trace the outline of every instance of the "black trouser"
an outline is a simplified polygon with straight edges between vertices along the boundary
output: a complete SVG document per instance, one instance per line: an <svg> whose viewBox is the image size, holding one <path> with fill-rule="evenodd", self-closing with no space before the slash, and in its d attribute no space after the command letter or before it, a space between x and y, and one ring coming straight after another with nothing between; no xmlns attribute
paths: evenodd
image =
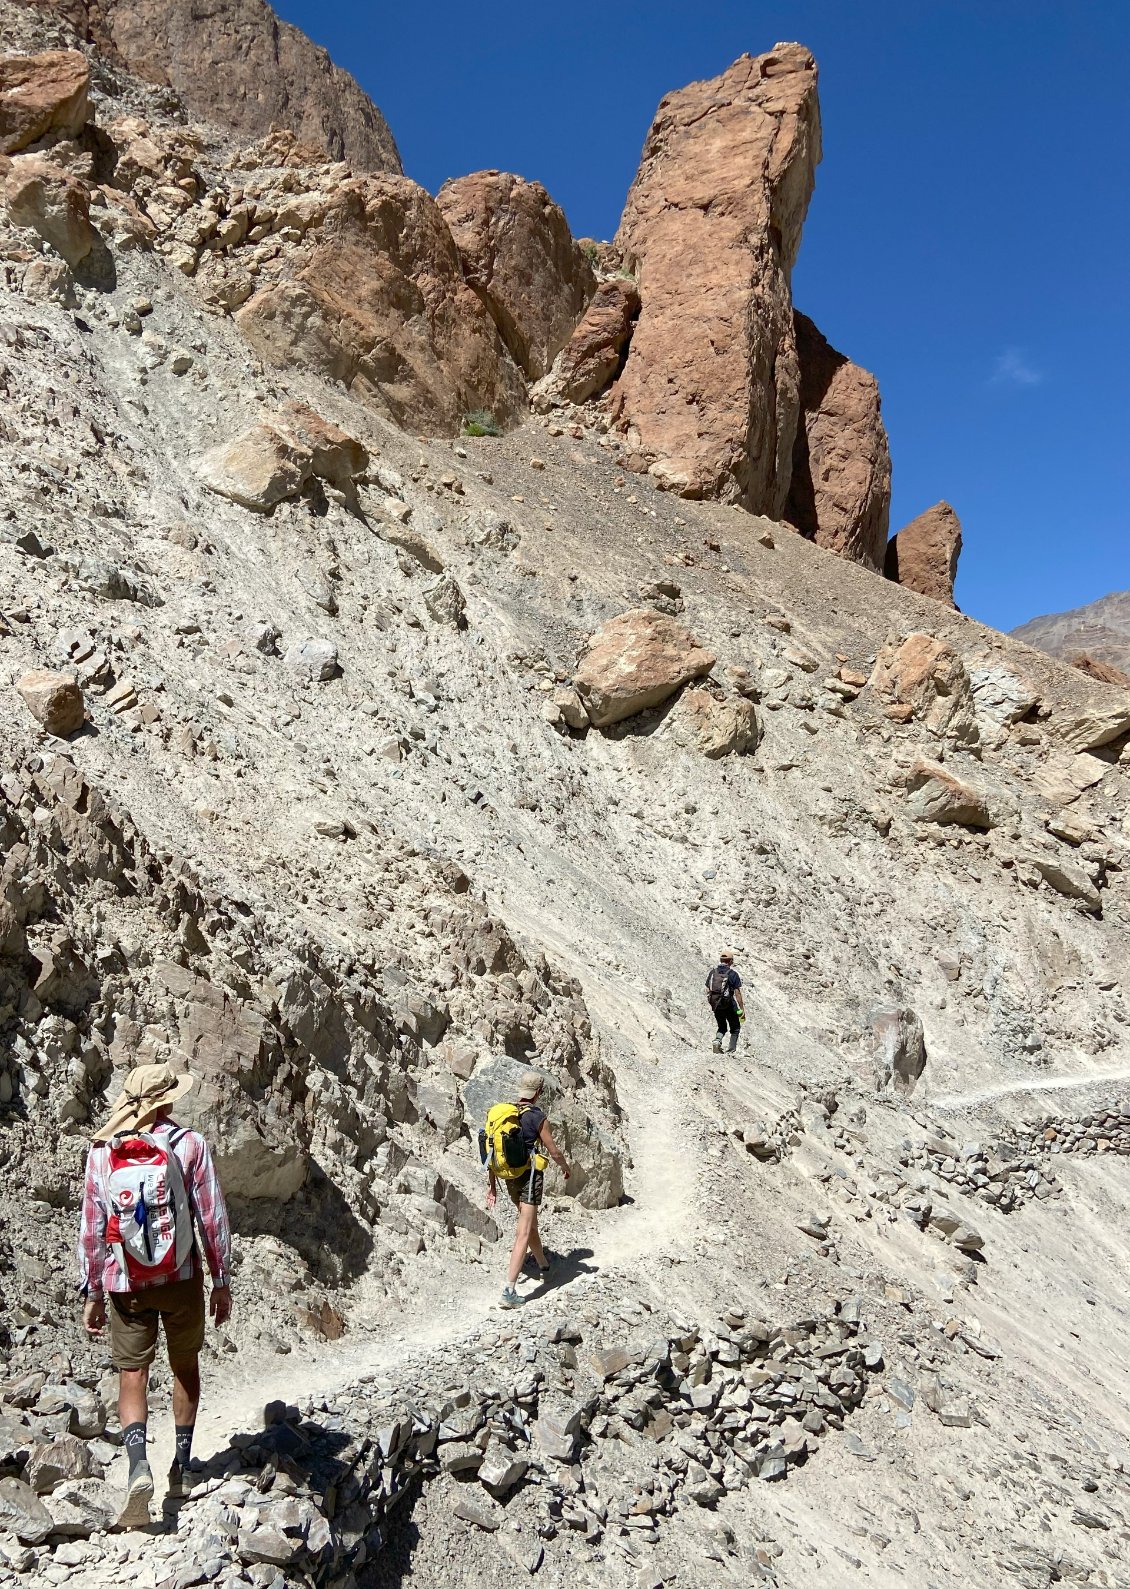
<svg viewBox="0 0 1130 1589"><path fill-rule="evenodd" d="M731 1034L735 1036L739 1033L740 1027L739 1016L737 1006L733 1000L725 999L720 1001L714 1008L719 1036L725 1035L727 1028Z"/></svg>

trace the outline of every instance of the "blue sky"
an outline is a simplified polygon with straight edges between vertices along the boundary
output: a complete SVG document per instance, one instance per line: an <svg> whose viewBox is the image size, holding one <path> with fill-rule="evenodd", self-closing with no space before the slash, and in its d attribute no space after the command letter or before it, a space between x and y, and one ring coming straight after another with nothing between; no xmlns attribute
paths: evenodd
<svg viewBox="0 0 1130 1589"><path fill-rule="evenodd" d="M328 48L381 106L399 143L407 173L434 192L447 177L495 166L543 181L579 235L611 236L656 103L664 93L787 38L807 43L820 63L825 150L794 279L795 300L832 342L879 377L894 460L893 530L942 496L954 503L966 530L957 597L964 610L1002 629L1130 586L1130 322L1126 308L1130 221L1125 200L1130 131L1125 65L1130 44L1130 4L1087 0L726 0L540 3L377 5L359 0L279 0L276 9Z"/></svg>

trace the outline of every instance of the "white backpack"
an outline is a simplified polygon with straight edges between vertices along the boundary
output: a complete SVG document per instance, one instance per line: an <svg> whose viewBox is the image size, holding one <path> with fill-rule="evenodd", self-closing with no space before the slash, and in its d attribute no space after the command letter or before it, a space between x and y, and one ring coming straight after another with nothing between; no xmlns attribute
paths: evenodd
<svg viewBox="0 0 1130 1589"><path fill-rule="evenodd" d="M107 1243L132 1289L141 1289L172 1277L188 1259L194 1244L193 1222L181 1167L173 1149L174 1136L135 1132L116 1135L109 1142L104 1184L108 1201Z"/></svg>

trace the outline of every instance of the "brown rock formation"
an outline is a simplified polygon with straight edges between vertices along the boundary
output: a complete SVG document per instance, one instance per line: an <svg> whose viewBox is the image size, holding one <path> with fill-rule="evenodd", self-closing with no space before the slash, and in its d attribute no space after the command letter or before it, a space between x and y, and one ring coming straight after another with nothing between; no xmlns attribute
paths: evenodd
<svg viewBox="0 0 1130 1589"><path fill-rule="evenodd" d="M1069 658L1070 664L1096 681L1113 685L1121 688L1130 689L1130 676L1112 664L1084 653Z"/></svg>
<svg viewBox="0 0 1130 1589"><path fill-rule="evenodd" d="M304 140L360 169L401 171L396 144L380 112L349 74L334 65L327 53L290 25L280 21L262 0L122 0L34 0L46 9L63 12L84 38L141 78L176 89L193 116L212 121L237 137L263 135L276 123L290 129Z"/></svg>
<svg viewBox="0 0 1130 1589"><path fill-rule="evenodd" d="M583 403L603 390L616 374L640 308L640 297L636 283L626 278L616 278L601 283L566 345L534 395L535 408L545 409L561 403Z"/></svg>
<svg viewBox="0 0 1130 1589"><path fill-rule="evenodd" d="M800 416L794 446L792 480L784 516L804 535L822 546L877 570L882 567L888 532L891 483L891 461L876 379L832 347L809 318L797 312L794 319L800 374Z"/></svg>
<svg viewBox="0 0 1130 1589"><path fill-rule="evenodd" d="M266 361L284 368L299 364L342 382L404 426L456 432L468 411L489 410L502 422L513 419L524 406L524 385L480 299L464 281L458 253L436 204L422 188L402 177L375 175L339 183L328 202L329 212L315 230L311 251L281 263L281 275L261 288L235 315L244 336Z"/></svg>
<svg viewBox="0 0 1130 1589"><path fill-rule="evenodd" d="M511 174L489 169L446 182L435 200L449 227L463 263L466 279L484 302L510 352L529 380L540 380L570 336L596 286L591 266L570 231L564 214L542 185Z"/></svg>
<svg viewBox="0 0 1130 1589"><path fill-rule="evenodd" d="M667 616L650 609L634 609L610 619L594 635L574 681L592 724L604 728L663 702L689 680L709 674L717 659L702 647L684 627Z"/></svg>
<svg viewBox="0 0 1130 1589"><path fill-rule="evenodd" d="M79 51L53 50L34 55L18 55L0 58L0 153L11 154L53 133L74 138L81 132L88 114L89 64Z"/></svg>
<svg viewBox="0 0 1130 1589"><path fill-rule="evenodd" d="M951 606L955 605L953 591L958 561L962 546L962 531L960 521L954 509L943 499L905 526L887 544L884 571L887 577L907 588Z"/></svg>
<svg viewBox="0 0 1130 1589"><path fill-rule="evenodd" d="M616 388L615 412L632 448L650 460L656 477L689 497L716 497L780 519L787 500L799 406L799 380L789 279L820 153L816 63L804 47L787 43L760 57L743 56L718 78L687 87L663 99L645 143L641 167L629 194L617 237L627 265L638 276L643 306L623 374Z"/></svg>

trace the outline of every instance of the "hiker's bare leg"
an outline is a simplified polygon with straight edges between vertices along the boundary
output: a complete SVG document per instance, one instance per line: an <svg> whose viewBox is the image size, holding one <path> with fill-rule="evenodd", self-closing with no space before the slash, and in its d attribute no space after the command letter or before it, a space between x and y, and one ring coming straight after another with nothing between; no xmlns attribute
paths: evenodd
<svg viewBox="0 0 1130 1589"><path fill-rule="evenodd" d="M519 1207L515 1238L510 1258L508 1273L508 1285L513 1288L521 1271L530 1242L531 1225L536 1229L536 1206L522 1203Z"/></svg>
<svg viewBox="0 0 1130 1589"><path fill-rule="evenodd" d="M533 1217L528 1238L528 1249L532 1252L539 1267L545 1269L547 1261L540 1235L536 1205L533 1209Z"/></svg>
<svg viewBox="0 0 1130 1589"><path fill-rule="evenodd" d="M118 1410L119 1422L122 1428L135 1423L146 1423L148 1415L147 1394L149 1371L148 1366L134 1370L121 1370L119 1376Z"/></svg>
<svg viewBox="0 0 1130 1589"><path fill-rule="evenodd" d="M172 1406L174 1425L180 1427L195 1425L200 1397L200 1381L199 1360L194 1358L184 1363L170 1365L173 1377Z"/></svg>

